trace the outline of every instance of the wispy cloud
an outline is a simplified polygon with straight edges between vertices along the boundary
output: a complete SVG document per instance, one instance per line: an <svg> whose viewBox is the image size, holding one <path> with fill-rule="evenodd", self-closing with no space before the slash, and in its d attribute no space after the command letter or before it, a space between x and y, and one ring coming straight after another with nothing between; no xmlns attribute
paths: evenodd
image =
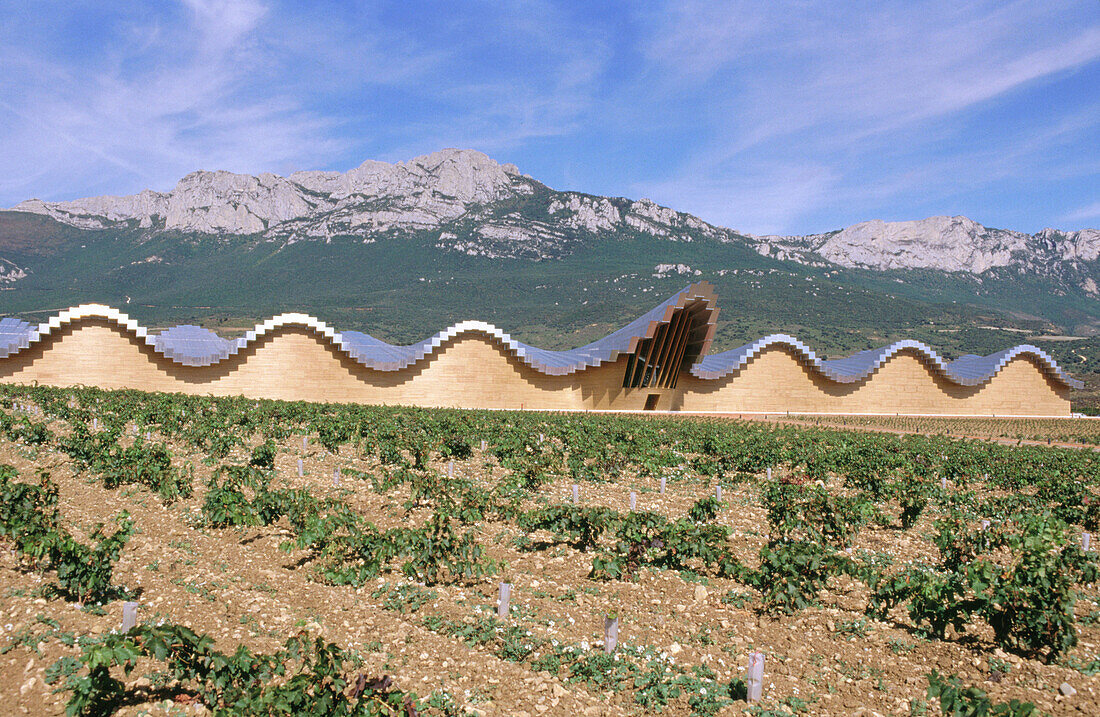
<svg viewBox="0 0 1100 717"><path fill-rule="evenodd" d="M647 76L664 78L658 84L670 98L707 94L707 104L720 110L708 115L708 139L672 176L658 181L666 188L693 185L701 177L738 176L733 167L769 175L768 165L787 166L795 154L815 163L829 163L831 175L839 186L865 180L867 167L897 153L897 144L921 147L935 163L945 140L941 123L987 107L991 100L1100 60L1100 23L1076 25L1051 6L1028 2L960 4L944 2L905 4L722 3L674 3L672 27L655 30L645 54L651 65ZM898 183L898 176L927 179L927 173L911 166L881 179L902 191L921 191L922 185ZM835 201L838 194L826 193L801 208L805 216ZM738 180L729 185L730 207L738 206L745 187ZM740 216L723 211L710 219L739 224ZM975 139L980 147L959 146L964 154L984 147L984 138ZM1095 128L1100 117L1089 115L1088 127ZM772 192L764 186L760 197L767 202Z"/></svg>
<svg viewBox="0 0 1100 717"><path fill-rule="evenodd" d="M0 43L0 64L11 71L0 77L0 144L14 151L0 152L0 197L9 204L27 197L67 198L91 191L133 192L147 186L167 190L181 175L199 168L253 172L354 165L367 158L406 159L414 154L456 145L502 152L531 140L573 133L596 100L596 85L606 53L598 30L575 27L554 3L532 0L468 15L423 15L420 26L400 24L380 9L341 4L285 7L258 0L182 0L150 14L110 12L97 30L96 49L80 60L55 56L11 34L12 42ZM34 23L33 11L22 20Z"/></svg>
<svg viewBox="0 0 1100 717"><path fill-rule="evenodd" d="M390 157L404 159L416 153L448 146L474 147L487 152L507 152L549 138L569 138L591 122L600 103L600 82L607 70L610 50L606 31L602 27L579 25L556 3L545 0L524 0L502 5L487 2L482 13L471 13L456 20L445 30L444 43L456 39L458 47L436 76L415 88L442 111L438 114L428 113L415 120L410 138L387 150Z"/></svg>
<svg viewBox="0 0 1100 717"><path fill-rule="evenodd" d="M1062 217L1062 220L1067 222L1090 221L1100 220L1100 201L1096 201L1086 206L1080 207L1068 213Z"/></svg>
<svg viewBox="0 0 1100 717"><path fill-rule="evenodd" d="M45 194L63 195L77 187L95 186L97 174L111 179L110 185L136 190L148 185L164 189L184 173L199 168L262 169L296 157L323 156L336 148L325 139L323 130L331 121L314 113L294 98L274 93L248 97L250 77L267 61L255 37L267 11L262 4L247 1L187 0L181 17L167 29L157 21L141 27L131 23L113 29L111 51L82 63L68 62L44 55L32 46L7 44L0 52L3 65L20 69L0 84L1 144L26 150L0 156L5 193L42 194L42 175L54 177ZM29 176L19 167L38 166L39 172Z"/></svg>
<svg viewBox="0 0 1100 717"><path fill-rule="evenodd" d="M852 122L857 130L872 131L963 109L1035 80L1100 59L1100 24L1081 28L1050 21L1054 12L1045 5L1027 2L960 4L952 2L831 5L800 2L755 3L751 2L712 3L693 1L671 3L672 26L655 25L647 53L656 74L680 90L689 83L713 92L715 76L729 79L740 114L773 119L756 137L838 120Z"/></svg>
<svg viewBox="0 0 1100 717"><path fill-rule="evenodd" d="M770 164L760 170L738 171L715 175L673 179L666 184L654 183L643 188L646 193L662 197L669 205L707 217L723 216L736 218L736 222L727 223L732 228L756 234L781 234L804 213L806 207L821 203L835 191L838 177L830 168L818 165L784 165Z"/></svg>
<svg viewBox="0 0 1100 717"><path fill-rule="evenodd" d="M928 213L969 213L994 224L1051 223L1092 201L1088 183L1100 182L1100 110L1093 87L1100 81L1100 22L1094 0L864 1L648 0L602 4L540 0L425 7L392 0L362 4L325 0L121 0L117 3L44 4L10 0L0 35L0 207L34 196L49 199L170 188L180 176L197 169L287 173L304 168L346 169L368 158L402 160L449 145L482 149L554 185L597 193L642 196L754 234L815 232L874 217L913 218Z"/></svg>

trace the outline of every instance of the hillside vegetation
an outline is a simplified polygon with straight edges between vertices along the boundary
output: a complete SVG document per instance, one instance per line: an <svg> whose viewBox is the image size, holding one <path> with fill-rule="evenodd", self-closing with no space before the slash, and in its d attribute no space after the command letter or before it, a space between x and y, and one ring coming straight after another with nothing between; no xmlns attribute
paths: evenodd
<svg viewBox="0 0 1100 717"><path fill-rule="evenodd" d="M171 191L55 202L29 200L0 213L0 314L38 321L79 302L111 304L152 328L193 322L234 335L280 312L309 312L341 330L359 330L398 344L418 341L462 320L478 319L494 323L520 340L550 349L574 348L619 328L692 281L713 282L722 307L714 350L733 348L771 333L791 333L832 359L904 338L921 340L952 358L965 353L989 353L1023 342L1037 343L1078 376L1100 368L1100 303L1097 299L1100 231L1044 231L1032 234L987 227L964 217L933 217L909 222L864 222L845 229L803 237L753 236L715 225L650 201L555 190L474 150L447 149L393 164L370 161L346 172L299 171L287 177L200 171L186 175Z"/></svg>
<svg viewBox="0 0 1100 717"><path fill-rule="evenodd" d="M946 351L994 351L1024 337L1062 331L1053 321L955 303L935 303L909 295L916 291L903 285L864 287L848 275L770 260L738 245L709 242L677 244L639 237L614 239L567 257L547 262L479 257L440 251L429 241L414 238L369 244L349 240L330 243L301 243L283 247L240 240L200 243L165 237L136 243L133 237L93 231L82 245L35 259L9 253L19 265L32 265L31 275L0 295L0 305L7 314L39 320L62 307L92 301L116 306L148 325L161 326L187 322L234 330L284 311L306 311L344 330L361 330L393 342L414 342L463 319L476 318L496 323L521 339L548 348L568 348L598 337L623 325L690 282L705 279L716 285L721 307L717 349L729 348L773 332L793 333L829 355L839 355L899 338L918 338ZM660 264L691 266L690 272L655 275ZM1047 342L1054 351L1069 352L1069 346Z"/></svg>

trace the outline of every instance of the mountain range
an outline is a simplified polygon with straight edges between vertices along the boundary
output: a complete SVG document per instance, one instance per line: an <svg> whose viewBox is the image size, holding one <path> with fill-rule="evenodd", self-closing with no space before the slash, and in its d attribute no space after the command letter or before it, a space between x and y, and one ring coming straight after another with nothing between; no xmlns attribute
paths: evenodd
<svg viewBox="0 0 1100 717"><path fill-rule="evenodd" d="M551 190L510 164L501 164L474 150L448 149L394 164L370 160L347 172L302 171L283 177L268 173L255 176L219 171L192 172L167 193L146 190L134 196L89 198L63 202L23 201L11 210L41 214L78 229L139 228L149 233L176 232L215 236L248 236L269 242L323 241L352 236L367 242L415 232L438 232L439 247L496 258L554 259L572 251L578 241L603 234L631 230L672 241L691 241L699 235L712 240L744 243L763 255L804 264L883 270L915 268L979 274L1004 266L1026 273L1078 279L1087 294L1098 294L1090 265L1100 257L1100 230L1066 232L1047 228L1036 234L986 227L966 217L938 217L902 222L867 221L836 231L805 236L756 236L717 226L643 199L635 201Z"/></svg>
<svg viewBox="0 0 1100 717"><path fill-rule="evenodd" d="M117 305L149 324L195 321L232 330L280 311L312 312L344 329L366 330L388 340L414 341L460 319L492 320L526 340L559 349L595 337L640 314L690 280L705 278L715 283L723 306L716 349L775 331L795 333L828 354L857 350L888 340L914 338L956 352L994 350L1023 339L1041 341L1073 371L1100 370L1100 325L1100 230L1045 230L1032 234L988 227L965 217L938 216L914 221L872 221L808 236L755 235L716 225L653 202L556 190L475 150L448 149L394 164L370 160L349 171L301 171L285 177L200 170L187 175L170 191L54 202L30 199L0 213L0 313L32 318L68 305L92 301Z"/></svg>

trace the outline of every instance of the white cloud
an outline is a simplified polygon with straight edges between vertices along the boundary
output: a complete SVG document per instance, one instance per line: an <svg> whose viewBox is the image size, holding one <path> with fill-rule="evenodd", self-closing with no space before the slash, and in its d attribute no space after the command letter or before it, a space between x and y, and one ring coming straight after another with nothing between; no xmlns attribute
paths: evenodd
<svg viewBox="0 0 1100 717"><path fill-rule="evenodd" d="M1100 219L1100 200L1079 208L1063 216L1062 220L1068 222L1072 222L1092 220L1096 220Z"/></svg>
<svg viewBox="0 0 1100 717"><path fill-rule="evenodd" d="M857 185L880 166L880 181L900 191L937 191L936 183L910 184L903 181L926 182L936 173L914 166L885 171L901 147L913 153L924 146L932 164L966 169L961 162L940 156L967 114L1036 82L1059 77L1100 59L1100 24L1076 22L1059 6L1030 2L836 4L800 2L754 3L670 2L671 23L650 23L645 78L668 102L706 108L695 116L702 140L692 155L655 182L674 194L690 196L690 190L673 191L678 182L685 187L707 184L709 196L719 196L730 165L755 175L778 176L797 158L826 166L837 191L807 194L805 212L836 204L845 195L881 190ZM1041 126L1025 143L1030 153L994 138L977 145L953 147L955 155L997 153L1022 159L1014 167L1003 157L988 157L1001 173L1020 172L1062 139ZM774 202L773 188L765 183L758 191L739 182L729 182L730 207L759 192L761 206ZM1083 129L1096 128L1100 115L1088 115ZM727 215L736 225L751 226L752 222ZM950 171L942 171L937 178L950 182ZM803 183L796 180L791 192L799 194ZM1061 108L1049 118L1057 125Z"/></svg>
<svg viewBox="0 0 1100 717"><path fill-rule="evenodd" d="M960 7L956 2L840 6L800 2L752 3L746 2L714 3L672 2L672 23L653 23L646 52L655 73L680 90L693 83L722 95L716 77L729 81L739 114L772 120L761 137L839 120L862 130L882 129L968 107L1032 81L1100 59L1100 26L1064 27L1050 19L1051 8L1040 3L979 3Z"/></svg>
<svg viewBox="0 0 1100 717"><path fill-rule="evenodd" d="M294 157L330 154L334 148L323 131L330 123L290 97L273 94L248 97L248 80L266 61L254 38L266 11L260 3L187 0L187 22L167 27L158 22L142 28L132 25L112 43L112 50L81 64L41 55L34 47L10 45L0 50L0 63L19 70L1 85L0 144L20 149L0 156L0 174L9 178L0 186L9 197L39 195L44 185L54 196L100 184L133 192L148 186L166 190L182 175L197 168L252 170L269 167ZM39 170L30 176L17 168L34 166Z"/></svg>
<svg viewBox="0 0 1100 717"><path fill-rule="evenodd" d="M576 27L553 2L532 0L482 12L416 18L418 25L382 18L371 6L271 7L259 0L181 0L175 12L117 13L97 30L95 49L79 61L41 49L33 42L0 42L0 65L10 70L0 77L0 145L13 149L0 154L0 194L10 205L33 195L55 200L93 192L130 193L146 187L168 190L180 176L197 169L223 169L250 173L357 164L368 156L401 159L449 145L503 152L530 140L574 133L597 100L596 82L606 61L606 43L598 30ZM510 62L499 65L483 58L503 49Z"/></svg>
<svg viewBox="0 0 1100 717"><path fill-rule="evenodd" d="M130 193L144 188L169 189L180 176L197 169L224 169L243 172L282 171L294 167L318 168L342 156L348 147L337 131L348 119L318 110L310 100L337 73L357 87L405 81L432 67L432 52L418 57L397 33L391 33L390 56L381 51L376 37L366 33L355 39L340 25L296 27L256 0L181 0L182 13L164 13L143 25L134 18L100 28L102 49L81 62L49 55L30 43L8 43L0 48L0 64L9 69L0 85L0 190L10 204L30 196L69 198L91 192ZM311 44L328 49L305 62ZM319 59L337 60L336 47L340 47L339 64L320 64Z"/></svg>
<svg viewBox="0 0 1100 717"><path fill-rule="evenodd" d="M735 166L729 167L717 175L680 176L665 182L641 183L634 188L640 196L661 197L661 202L682 211L689 212L711 223L754 234L782 234L794 222L804 216L808 208L816 206L833 192L839 178L830 168L818 165L784 165L772 164L758 171Z"/></svg>

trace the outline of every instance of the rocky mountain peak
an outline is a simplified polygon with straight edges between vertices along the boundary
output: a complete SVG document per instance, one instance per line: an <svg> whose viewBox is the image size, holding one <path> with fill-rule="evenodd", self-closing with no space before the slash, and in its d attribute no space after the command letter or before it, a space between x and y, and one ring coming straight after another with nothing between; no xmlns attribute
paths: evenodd
<svg viewBox="0 0 1100 717"><path fill-rule="evenodd" d="M829 263L852 268L867 268L879 270L906 269L924 269L981 274L992 269L1014 266L1029 270L1038 270L1052 262L1094 261L1100 253L1100 232L1089 230L1067 233L1048 229L1033 235L1014 231L987 227L965 216L935 216L920 220L887 222L880 220L862 222L834 232L804 236L766 236L752 237L775 255L805 263L812 261L815 256Z"/></svg>
<svg viewBox="0 0 1100 717"><path fill-rule="evenodd" d="M530 192L529 182L514 165L502 166L480 151L451 148L394 164L370 160L347 172L323 171L300 171L284 177L266 172L256 176L222 171L195 171L184 176L169 193L149 191L126 197L96 197L65 202L26 201L16 206L15 210L46 214L61 222L86 229L101 229L132 221L144 228L222 235L265 235L271 238L328 238L337 233L362 233L381 230L425 228L463 215L470 205L486 205L516 193Z"/></svg>
<svg viewBox="0 0 1100 717"><path fill-rule="evenodd" d="M640 233L671 241L709 240L744 243L762 255L803 264L878 270L926 269L977 275L1004 268L1059 277L1095 292L1092 263L1100 257L1100 231L1089 229L1072 232L1046 229L1034 235L987 227L965 216L937 216L911 221L865 221L840 230L805 236L745 236L643 198L635 201L551 190L508 164L501 164L477 150L448 148L395 164L370 159L348 171L299 171L284 177L269 173L254 176L223 171L197 171L184 176L170 192L146 191L127 197L96 197L65 202L26 201L14 209L50 216L60 222L85 229L140 228L149 234L167 230L199 235L242 235L275 242L326 241L345 236L372 243L394 234L429 233L440 249L493 257L555 258L570 253L578 243Z"/></svg>
<svg viewBox="0 0 1100 717"><path fill-rule="evenodd" d="M886 222L879 220L864 222L851 226L825 240L818 249L818 253L829 261L842 265L887 268L935 268L951 271L966 271L981 273L992 267L1011 264L1013 252L1025 250L1026 235L998 230L990 230L964 216L935 216L915 221Z"/></svg>
<svg viewBox="0 0 1100 717"><path fill-rule="evenodd" d="M421 170L428 186L433 190L467 203L485 204L500 198L506 194L511 187L511 178L502 166L480 151L449 148L416 158L404 164L400 163L396 167L406 167L411 173Z"/></svg>

